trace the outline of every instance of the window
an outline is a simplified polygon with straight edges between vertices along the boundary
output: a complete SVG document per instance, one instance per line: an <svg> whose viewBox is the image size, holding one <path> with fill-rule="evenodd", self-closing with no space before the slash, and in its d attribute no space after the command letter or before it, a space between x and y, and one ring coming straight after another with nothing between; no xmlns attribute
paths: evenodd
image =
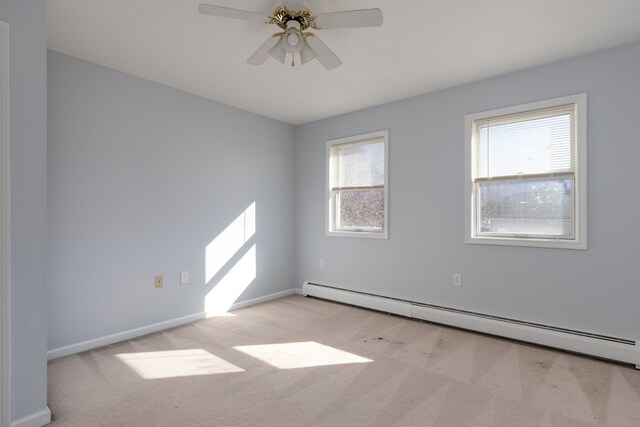
<svg viewBox="0 0 640 427"><path fill-rule="evenodd" d="M468 243L473 243L586 249L586 182L585 178L586 158L586 95L582 94L466 116L467 151L466 237Z"/></svg>
<svg viewBox="0 0 640 427"><path fill-rule="evenodd" d="M388 130L368 134L328 141L327 146L327 235L379 238L388 238Z"/></svg>

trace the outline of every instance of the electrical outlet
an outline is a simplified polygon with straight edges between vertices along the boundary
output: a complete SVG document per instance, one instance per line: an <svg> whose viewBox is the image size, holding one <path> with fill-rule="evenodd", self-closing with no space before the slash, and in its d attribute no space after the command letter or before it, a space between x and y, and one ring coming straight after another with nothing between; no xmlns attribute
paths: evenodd
<svg viewBox="0 0 640 427"><path fill-rule="evenodd" d="M189 281L189 272L187 271L182 271L180 274L180 283L183 284L187 284Z"/></svg>
<svg viewBox="0 0 640 427"><path fill-rule="evenodd" d="M456 272L453 276L453 285L456 286L461 286L461 274L457 273Z"/></svg>
<svg viewBox="0 0 640 427"><path fill-rule="evenodd" d="M325 263L323 258L320 258L319 261L319 268L324 268Z"/></svg>
<svg viewBox="0 0 640 427"><path fill-rule="evenodd" d="M155 278L155 287L158 288L162 288L163 286L163 276L161 275L156 275Z"/></svg>

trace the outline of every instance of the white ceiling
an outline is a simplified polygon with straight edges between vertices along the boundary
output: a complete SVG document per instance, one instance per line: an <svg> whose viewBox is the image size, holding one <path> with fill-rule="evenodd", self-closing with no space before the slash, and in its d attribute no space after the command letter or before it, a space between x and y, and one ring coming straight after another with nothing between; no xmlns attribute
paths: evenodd
<svg viewBox="0 0 640 427"><path fill-rule="evenodd" d="M315 60L302 66L283 65L271 58L262 66L247 65L246 60L277 28L272 26L202 15L196 10L199 2L268 13L274 8L273 0L48 0L48 45L50 49L291 124L296 125L549 62L640 40L640 0L316 0L307 2L314 13L378 7L384 12L383 27L319 31L318 35L343 60L343 66L328 72Z"/></svg>

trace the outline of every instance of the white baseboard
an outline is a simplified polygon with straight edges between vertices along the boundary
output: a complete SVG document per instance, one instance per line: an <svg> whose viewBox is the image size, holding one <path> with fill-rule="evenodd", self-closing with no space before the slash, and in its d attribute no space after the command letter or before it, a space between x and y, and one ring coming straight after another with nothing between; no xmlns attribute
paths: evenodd
<svg viewBox="0 0 640 427"><path fill-rule="evenodd" d="M320 298L375 310L387 313L390 313L406 317L411 317L411 305L405 301L400 301L383 297L352 292L347 291L331 287L319 286L310 285L308 282L304 282L303 288L305 295L309 294L316 297Z"/></svg>
<svg viewBox="0 0 640 427"><path fill-rule="evenodd" d="M47 351L47 359L51 360L101 347L135 338L155 332L190 323L207 317L205 312L201 312L190 315L161 322L105 336L58 348ZM281 298L300 292L300 289L289 289L287 290L244 301L238 302L232 305L229 311L240 309Z"/></svg>
<svg viewBox="0 0 640 427"><path fill-rule="evenodd" d="M205 312L194 314L157 323L93 339L47 351L47 359L51 360L116 343L142 336L151 333L186 324L202 319L206 317Z"/></svg>
<svg viewBox="0 0 640 427"><path fill-rule="evenodd" d="M47 407L43 410L35 413L18 419L11 422L10 427L41 427L47 424L51 423L51 410Z"/></svg>
<svg viewBox="0 0 640 427"><path fill-rule="evenodd" d="M298 293L297 291L300 291L300 289L287 289L289 290L282 291L256 298L236 303L232 305L229 311L233 311L239 309L244 308L263 303L282 298L291 295Z"/></svg>

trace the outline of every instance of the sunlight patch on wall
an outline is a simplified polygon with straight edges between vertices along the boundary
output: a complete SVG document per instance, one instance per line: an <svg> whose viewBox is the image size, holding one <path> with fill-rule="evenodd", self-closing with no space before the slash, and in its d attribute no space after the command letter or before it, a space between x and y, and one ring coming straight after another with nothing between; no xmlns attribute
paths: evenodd
<svg viewBox="0 0 640 427"><path fill-rule="evenodd" d="M256 216L256 205L254 201L248 208L244 211L224 230L213 240L206 246L205 255L205 276L207 284L220 270L242 247L255 233L256 229L255 214Z"/></svg>
<svg viewBox="0 0 640 427"><path fill-rule="evenodd" d="M244 369L238 367L229 362L202 349L191 349L187 350L178 350L120 354L115 356L122 361L137 373L142 379L157 379L233 373L244 372Z"/></svg>
<svg viewBox="0 0 640 427"><path fill-rule="evenodd" d="M246 253L220 281L215 286L205 297L205 310L207 317L218 316L227 312L246 288L251 284L256 277L256 247L255 243Z"/></svg>
<svg viewBox="0 0 640 427"><path fill-rule="evenodd" d="M372 360L341 350L315 342L296 342L291 343L245 346L238 346L233 348L237 350L262 361L278 369L290 369L314 367L346 364L365 363L373 362Z"/></svg>

